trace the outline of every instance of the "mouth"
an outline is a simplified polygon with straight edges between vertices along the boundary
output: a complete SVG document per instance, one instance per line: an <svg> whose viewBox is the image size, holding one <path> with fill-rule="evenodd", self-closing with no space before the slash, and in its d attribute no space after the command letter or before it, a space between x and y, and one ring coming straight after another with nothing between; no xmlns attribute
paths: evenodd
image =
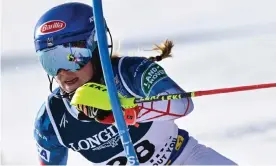
<svg viewBox="0 0 276 166"><path fill-rule="evenodd" d="M68 85L72 85L75 84L78 80L77 76L76 78L69 80L68 80L64 82Z"/></svg>

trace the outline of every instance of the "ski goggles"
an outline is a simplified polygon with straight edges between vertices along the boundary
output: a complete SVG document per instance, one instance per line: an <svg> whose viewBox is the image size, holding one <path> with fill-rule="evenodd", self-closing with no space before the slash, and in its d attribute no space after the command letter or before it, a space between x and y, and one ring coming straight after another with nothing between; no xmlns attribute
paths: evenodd
<svg viewBox="0 0 276 166"><path fill-rule="evenodd" d="M79 70L83 67L90 61L92 57L92 53L95 49L95 47L91 49L86 47L79 47L71 46L70 43L68 44L58 45L51 48L47 48L42 50L37 51L38 56L41 63L44 69L47 73L48 75L52 76L56 76L61 69L74 72Z"/></svg>

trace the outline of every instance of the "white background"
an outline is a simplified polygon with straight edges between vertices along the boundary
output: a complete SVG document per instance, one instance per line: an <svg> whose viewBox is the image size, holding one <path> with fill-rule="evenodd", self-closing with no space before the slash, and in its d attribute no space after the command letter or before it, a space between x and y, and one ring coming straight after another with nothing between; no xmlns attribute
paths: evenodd
<svg viewBox="0 0 276 166"><path fill-rule="evenodd" d="M153 44L158 44L166 39L174 40L175 46L173 52L174 58L165 60L160 63L166 70L169 76L187 91L204 90L219 88L266 83L276 82L276 13L275 9L276 1L272 0L195 0L191 1L185 0L139 0L132 1L122 0L118 1L110 0L104 0L104 14L116 44L121 43L121 54L144 56L156 55L156 52L144 51L152 48ZM1 157L3 165L8 164L38 165L35 143L33 139L33 125L35 116L41 104L48 94L48 81L46 75L38 63L33 44L33 29L38 19L45 11L54 6L69 1L61 0L2 0L0 4L1 10L1 103ZM276 165L276 88L258 90L216 95L194 98L195 110L189 116L176 120L179 127L187 130L202 143L213 148L242 165ZM68 165L79 165L90 164L83 157L76 153L69 153ZM91 0L79 1L90 4Z"/></svg>

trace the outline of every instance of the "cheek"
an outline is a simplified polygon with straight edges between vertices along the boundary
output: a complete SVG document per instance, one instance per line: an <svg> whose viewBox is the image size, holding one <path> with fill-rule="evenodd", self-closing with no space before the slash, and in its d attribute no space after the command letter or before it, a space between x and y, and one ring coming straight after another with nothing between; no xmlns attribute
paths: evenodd
<svg viewBox="0 0 276 166"><path fill-rule="evenodd" d="M61 80L59 76L55 76L54 78L56 82L60 84L61 82Z"/></svg>
<svg viewBox="0 0 276 166"><path fill-rule="evenodd" d="M76 72L78 73L76 73L79 78L81 78L85 81L89 81L93 76L93 70L92 65L88 65L86 66L79 71Z"/></svg>

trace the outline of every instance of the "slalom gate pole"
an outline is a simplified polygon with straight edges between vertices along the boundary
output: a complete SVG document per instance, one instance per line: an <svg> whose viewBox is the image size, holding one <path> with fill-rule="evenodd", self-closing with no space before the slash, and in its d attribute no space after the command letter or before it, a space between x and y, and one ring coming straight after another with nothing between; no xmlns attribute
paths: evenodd
<svg viewBox="0 0 276 166"><path fill-rule="evenodd" d="M108 92L111 103L112 109L114 116L115 121L120 137L127 159L130 165L139 165L139 162L133 146L131 138L129 134L127 125L126 124L123 116L123 112L120 104L115 84L113 72L111 63L108 50L108 45L106 33L106 27L103 15L102 2L101 0L92 0L94 19L95 21L96 33L98 41L99 50L100 56L104 77Z"/></svg>

